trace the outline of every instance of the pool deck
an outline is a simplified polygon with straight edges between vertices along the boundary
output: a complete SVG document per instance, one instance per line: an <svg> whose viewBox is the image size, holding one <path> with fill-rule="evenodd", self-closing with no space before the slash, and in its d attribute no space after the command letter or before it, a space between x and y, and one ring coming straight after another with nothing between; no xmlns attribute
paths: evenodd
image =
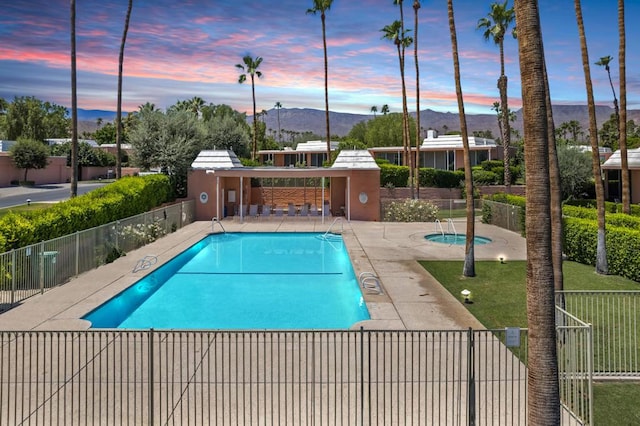
<svg viewBox="0 0 640 426"><path fill-rule="evenodd" d="M434 223L343 222L333 224L332 231L342 231L356 275L369 271L379 278L384 294L370 294L363 292L372 319L353 325L369 329L418 330L457 330L469 328L479 329L484 328L465 308L459 299L449 293L415 261L420 260L463 260L464 246L449 245L426 241L423 236L434 232ZM199 240L212 231L212 225L209 221L194 223L151 244L130 253L112 263L86 273L61 286L26 300L19 306L0 315L0 330L85 330L90 324L81 317ZM222 223L227 232L326 232L334 219L308 218L273 218L241 221L227 218ZM491 238L493 243L475 246L475 260L526 259L525 239L517 234L494 226L476 223L476 235ZM148 255L157 256L158 262L146 270L132 272L138 261ZM454 224L460 234L465 230L465 219L457 219ZM216 224L215 233L222 229Z"/></svg>

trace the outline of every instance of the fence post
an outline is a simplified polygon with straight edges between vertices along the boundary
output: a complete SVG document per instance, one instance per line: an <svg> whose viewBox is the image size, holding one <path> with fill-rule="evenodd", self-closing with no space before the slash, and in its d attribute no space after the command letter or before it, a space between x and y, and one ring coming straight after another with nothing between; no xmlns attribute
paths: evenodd
<svg viewBox="0 0 640 426"><path fill-rule="evenodd" d="M149 377L148 381L149 385L148 394L149 392L149 411L148 415L149 421L149 425L154 425L154 375L153 377L154 369L154 358L153 341L154 331L152 327L147 334L149 334L148 345L148 350L149 354L148 358L149 364L148 373Z"/></svg>
<svg viewBox="0 0 640 426"><path fill-rule="evenodd" d="M40 293L43 294L44 292L44 263L45 265L44 258L44 242L40 242L39 247L39 273L40 289Z"/></svg>
<svg viewBox="0 0 640 426"><path fill-rule="evenodd" d="M11 304L12 306L15 302L16 282L16 250L12 248L11 252L12 256L11 262L12 266L11 272L12 282L11 289L12 287L11 294Z"/></svg>
<svg viewBox="0 0 640 426"><path fill-rule="evenodd" d="M468 329L467 349L468 353L467 360L467 379L468 383L467 396L468 403L467 408L467 424L470 426L475 426L475 376L475 362L474 357L475 353L474 336L474 332L472 328Z"/></svg>
<svg viewBox="0 0 640 426"><path fill-rule="evenodd" d="M361 421L360 424L364 426L364 398L365 394L364 385L364 329L362 325L360 328L360 386L361 390L360 391L361 395L360 402Z"/></svg>
<svg viewBox="0 0 640 426"><path fill-rule="evenodd" d="M76 253L75 258L75 276L77 277L79 274L79 258L80 254L79 241L79 231L75 231L75 249Z"/></svg>

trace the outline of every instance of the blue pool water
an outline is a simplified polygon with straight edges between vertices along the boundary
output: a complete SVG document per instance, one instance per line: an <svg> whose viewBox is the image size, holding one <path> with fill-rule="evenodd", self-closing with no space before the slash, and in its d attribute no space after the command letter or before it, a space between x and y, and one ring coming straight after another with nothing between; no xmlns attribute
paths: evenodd
<svg viewBox="0 0 640 426"><path fill-rule="evenodd" d="M309 233L227 233L209 235L170 261L88 314L83 318L92 322L92 328L161 329L346 329L358 321L369 319L369 314L363 299L344 244L340 236Z"/></svg>
<svg viewBox="0 0 640 426"><path fill-rule="evenodd" d="M440 233L435 233L424 236L426 237L423 237L429 241L446 244L455 245L466 245L466 235L462 234ZM492 240L488 238L479 236L474 236L474 245L482 245L490 243Z"/></svg>

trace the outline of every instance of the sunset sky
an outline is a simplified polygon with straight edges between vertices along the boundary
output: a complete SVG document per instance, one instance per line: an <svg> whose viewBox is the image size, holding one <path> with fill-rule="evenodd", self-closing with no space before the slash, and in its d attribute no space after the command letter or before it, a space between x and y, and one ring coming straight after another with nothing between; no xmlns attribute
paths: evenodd
<svg viewBox="0 0 640 426"><path fill-rule="evenodd" d="M241 111L251 112L251 84L239 85L236 65L244 55L261 56L263 77L256 84L257 109L271 109L278 100L286 108L324 108L324 75L320 16L306 15L312 0L247 1L223 0L134 0L124 64L123 110L132 111L148 101L163 109L181 100L199 96L209 103L227 104ZM331 111L369 114L371 106L389 104L391 111L401 111L401 91L397 53L392 43L382 39L380 29L399 18L399 8L390 0L335 0L326 17L329 61L329 99ZM68 0L17 0L3 4L0 19L0 96L10 101L15 96L32 96L70 107L70 9ZM128 1L77 0L78 107L86 109L115 110L119 45ZM476 22L489 12L490 0L454 0L465 105L468 113L489 113L492 103L498 99L499 54L497 46L484 40ZM540 0L542 26L553 101L559 104L584 104L586 97L573 0ZM421 109L457 112L446 0L420 2L418 36L421 96ZM613 0L582 0L596 102L611 106L612 94L604 68L593 65L601 56L614 56L611 67L614 84L618 84L618 47L617 2ZM628 109L640 109L640 26L635 22L640 13L640 0L626 1ZM521 108L517 42L511 36L504 42L511 108ZM415 71L412 46L407 52L406 70L410 109L415 110ZM413 0L406 0L404 7L406 27L414 29Z"/></svg>

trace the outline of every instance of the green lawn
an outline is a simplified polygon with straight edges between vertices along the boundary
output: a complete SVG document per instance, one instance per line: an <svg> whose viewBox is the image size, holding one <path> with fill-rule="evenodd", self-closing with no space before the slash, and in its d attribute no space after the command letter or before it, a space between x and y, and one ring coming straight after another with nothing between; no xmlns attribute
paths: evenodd
<svg viewBox="0 0 640 426"><path fill-rule="evenodd" d="M509 261L503 264L498 261L480 261L475 263L476 278L462 278L463 261L421 261L422 266L428 271L450 292L461 300L460 292L464 289L472 290L473 303L464 305L486 328L503 328L508 326L527 327L526 310L526 291L525 287L526 261ZM640 412L636 408L640 403L640 387L636 382L619 382L594 383L594 425L633 425L640 424ZM568 290L640 290L640 283L616 276L602 276L595 273L594 267L573 262L565 262L563 270L564 276L564 287Z"/></svg>
<svg viewBox="0 0 640 426"><path fill-rule="evenodd" d="M51 203L31 203L30 205L24 204L22 205L5 208L0 209L0 217L1 217L11 212L17 213L22 212L37 210L43 209L51 206Z"/></svg>

